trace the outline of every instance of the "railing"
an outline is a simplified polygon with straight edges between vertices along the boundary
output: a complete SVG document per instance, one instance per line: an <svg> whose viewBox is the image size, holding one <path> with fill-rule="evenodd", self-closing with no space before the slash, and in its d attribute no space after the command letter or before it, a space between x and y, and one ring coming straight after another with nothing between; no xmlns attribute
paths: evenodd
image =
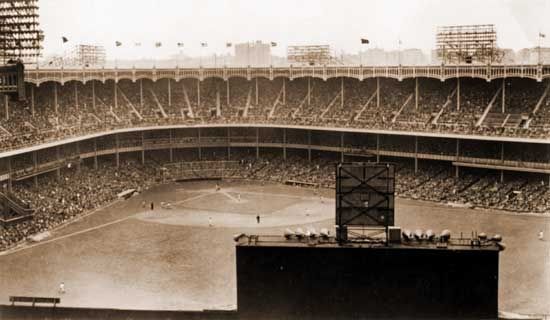
<svg viewBox="0 0 550 320"><path fill-rule="evenodd" d="M134 69L29 69L25 70L25 81L39 85L39 84L48 81L54 81L62 83L73 81L87 82L93 80L104 82L108 80L113 80L117 82L124 79L134 81L145 78L155 81L164 78L178 80L186 78L192 78L200 80L212 77L218 77L226 80L232 77L242 77L248 79L259 77L264 77L272 80L277 77L282 77L292 79L302 77L316 77L326 80L331 78L342 77L355 78L361 80L366 78L381 77L394 78L400 80L417 77L428 77L443 80L460 77L473 77L489 80L506 77L512 77L531 78L541 82L545 78L550 78L550 65L495 65L491 66L477 65L471 65L433 66L345 66L283 67L256 67L204 68Z"/></svg>
<svg viewBox="0 0 550 320"><path fill-rule="evenodd" d="M32 217L34 213L34 211L29 204L26 204L20 201L15 197L6 195L6 194L0 192L0 202L4 204L4 210L11 210L17 214L17 216L6 219L0 217L0 222L3 224L16 222L28 219Z"/></svg>

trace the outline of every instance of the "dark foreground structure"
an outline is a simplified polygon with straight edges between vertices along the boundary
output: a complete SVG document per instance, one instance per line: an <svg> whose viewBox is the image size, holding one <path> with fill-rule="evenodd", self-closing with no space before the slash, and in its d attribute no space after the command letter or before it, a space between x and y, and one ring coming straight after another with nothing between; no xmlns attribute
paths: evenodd
<svg viewBox="0 0 550 320"><path fill-rule="evenodd" d="M418 232L413 235L405 231L402 239L395 239L387 246L381 238L358 242L351 241L340 246L334 238L320 235L313 232L287 234L283 236L255 236L241 235L236 237L237 283L237 310L221 311L214 310L198 312L174 311L152 311L11 306L0 307L0 319L202 319L443 319L498 319L498 286L499 252L504 248L497 237L488 240L483 236L472 239L449 239L444 235L439 236Z"/></svg>
<svg viewBox="0 0 550 320"><path fill-rule="evenodd" d="M464 319L496 319L498 315L498 285L499 245L490 241L470 243L470 239L447 242L410 240L388 246L381 243L350 243L341 247L332 239L313 239L309 237L302 240L266 239L259 238L240 243L237 247L237 278L238 314L246 318L354 319L403 318Z"/></svg>

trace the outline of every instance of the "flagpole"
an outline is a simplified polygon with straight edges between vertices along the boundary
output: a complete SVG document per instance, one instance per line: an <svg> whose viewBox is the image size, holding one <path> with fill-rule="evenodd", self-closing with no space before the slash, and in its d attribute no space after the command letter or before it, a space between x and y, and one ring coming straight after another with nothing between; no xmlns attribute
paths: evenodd
<svg viewBox="0 0 550 320"><path fill-rule="evenodd" d="M542 35L540 31L539 30L538 37L538 64L540 65L542 64L541 55L541 39L542 39L541 35Z"/></svg>
<svg viewBox="0 0 550 320"><path fill-rule="evenodd" d="M401 66L401 41L399 38L398 43L398 65Z"/></svg>

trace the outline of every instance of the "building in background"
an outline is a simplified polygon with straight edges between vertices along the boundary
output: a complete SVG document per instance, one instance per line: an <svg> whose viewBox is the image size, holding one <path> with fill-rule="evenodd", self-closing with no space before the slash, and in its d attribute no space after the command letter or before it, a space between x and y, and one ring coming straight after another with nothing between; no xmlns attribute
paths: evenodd
<svg viewBox="0 0 550 320"><path fill-rule="evenodd" d="M507 49L501 49L502 53L503 54L501 63L504 64L508 65L512 64L516 64L516 54L513 49L505 48Z"/></svg>
<svg viewBox="0 0 550 320"><path fill-rule="evenodd" d="M373 48L360 53L361 57L360 62L363 65L368 66L375 65L373 66L396 65L423 65L428 63L428 57L422 50L413 48L409 49L387 51L379 48Z"/></svg>
<svg viewBox="0 0 550 320"><path fill-rule="evenodd" d="M527 48L519 50L516 55L516 62L519 64L537 64L539 63L546 64L550 63L550 47L541 47L540 50L538 46L533 48ZM540 58L538 57L540 53Z"/></svg>
<svg viewBox="0 0 550 320"><path fill-rule="evenodd" d="M255 41L257 42L252 42L235 44L235 55L234 64L237 66L244 66L265 67L271 64L271 43L263 43L260 41Z"/></svg>

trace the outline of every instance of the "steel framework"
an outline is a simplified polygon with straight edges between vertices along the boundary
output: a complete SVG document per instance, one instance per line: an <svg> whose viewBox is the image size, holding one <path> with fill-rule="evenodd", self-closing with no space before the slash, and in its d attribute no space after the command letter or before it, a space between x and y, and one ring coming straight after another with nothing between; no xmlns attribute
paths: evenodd
<svg viewBox="0 0 550 320"><path fill-rule="evenodd" d="M330 54L330 45L304 45L302 46L289 46L287 49L287 58L289 62L293 63L311 65L325 65L331 62L332 58Z"/></svg>
<svg viewBox="0 0 550 320"><path fill-rule="evenodd" d="M389 226L393 226L394 222L395 169L393 164L385 163L352 162L350 163L337 163L336 168L336 212L337 238L340 243L348 241L348 233L356 238L370 240L368 236L362 236L351 228L374 229L378 234L383 226L387 239Z"/></svg>
<svg viewBox="0 0 550 320"><path fill-rule="evenodd" d="M494 25L490 24L484 25L470 25L448 26L442 26L437 28L436 41L436 48L437 56L443 64L450 64L473 63L491 64L501 62L503 55L503 51L497 48L497 34Z"/></svg>
<svg viewBox="0 0 550 320"><path fill-rule="evenodd" d="M10 60L21 60L28 63L35 62L34 60L40 56L41 44L44 38L43 31L39 29L38 0L0 0L0 55L4 64Z"/></svg>
<svg viewBox="0 0 550 320"><path fill-rule="evenodd" d="M71 52L69 60L71 65L85 67L91 67L104 66L106 58L105 50L103 46L95 45L90 45L80 44L75 46Z"/></svg>

